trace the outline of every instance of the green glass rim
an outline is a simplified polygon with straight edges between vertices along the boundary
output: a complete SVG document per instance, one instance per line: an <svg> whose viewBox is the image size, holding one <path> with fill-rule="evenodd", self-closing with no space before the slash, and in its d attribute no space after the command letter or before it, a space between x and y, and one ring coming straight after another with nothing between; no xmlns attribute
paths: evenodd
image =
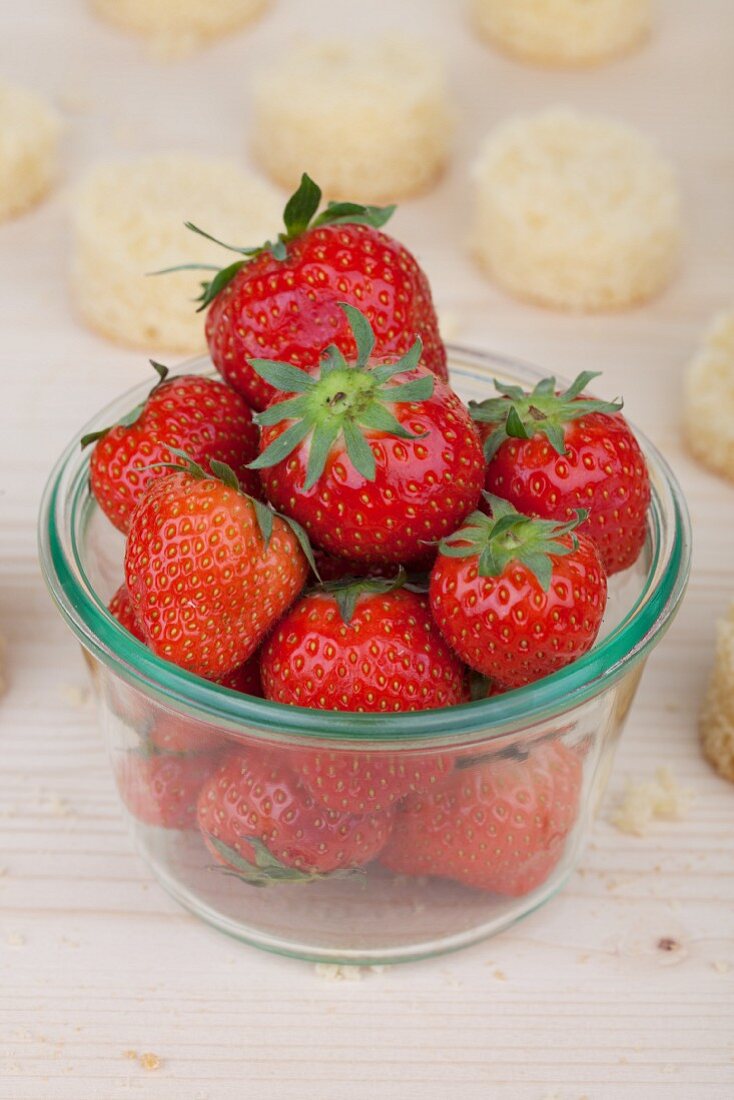
<svg viewBox="0 0 734 1100"><path fill-rule="evenodd" d="M612 631L579 660L540 681L507 694L442 709L384 714L325 711L286 705L236 693L202 679L158 657L113 619L88 577L81 550L84 533L95 505L89 489L89 453L80 454L79 437L120 417L120 410L132 408L148 393L148 382L134 387L97 414L76 436L58 460L45 487L39 514L39 556L44 579L64 619L86 649L120 678L175 709L251 738L253 734L272 740L303 739L310 741L372 742L379 746L458 742L480 732L484 742L567 712L605 690L647 654L668 627L684 594L690 569L691 533L688 511L678 481L662 455L638 429L634 429L649 463L652 483L652 499L648 520L649 569L636 602ZM448 345L452 377L485 383L498 374L532 387L545 373L514 358ZM210 373L214 370L208 357L185 363L181 370L191 373ZM559 386L569 384L559 376Z"/></svg>

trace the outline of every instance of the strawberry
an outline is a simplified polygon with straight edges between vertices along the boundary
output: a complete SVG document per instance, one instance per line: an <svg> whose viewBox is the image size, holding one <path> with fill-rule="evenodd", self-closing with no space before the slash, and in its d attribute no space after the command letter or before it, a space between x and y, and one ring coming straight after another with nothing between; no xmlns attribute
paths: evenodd
<svg viewBox="0 0 734 1100"><path fill-rule="evenodd" d="M259 477L246 466L257 455L259 432L252 418L252 412L240 395L220 381L196 375L184 375L167 379L167 368L150 361L160 377L144 404L134 410L132 416L113 427L83 436L82 447L95 443L90 460L90 480L92 491L100 507L116 527L127 533L132 512L152 480L162 475L164 466L172 462L182 464L174 449L184 449L197 463L213 458L231 465L246 491L260 497Z"/></svg>
<svg viewBox="0 0 734 1100"><path fill-rule="evenodd" d="M602 402L582 396L582 391L599 373L582 372L565 392L557 393L555 378L545 378L530 393L517 386L494 385L502 395L471 406L472 417L483 426L487 464L485 489L510 501L521 512L564 522L572 518L578 508L588 509L588 517L582 531L596 541L608 576L634 564L644 545L646 534L646 515L650 500L650 480L644 455L626 420L620 414L621 402Z"/></svg>
<svg viewBox="0 0 734 1100"><path fill-rule="evenodd" d="M373 578L345 584L336 582L301 598L282 619L264 646L261 667L266 697L279 702L321 709L378 713L423 710L469 701L465 670L446 645L432 621L426 598L402 587L404 574L393 581ZM427 789L452 768L452 757L436 753L390 753L323 749L293 750L288 761L311 792L328 808L361 813L385 809L411 790Z"/></svg>
<svg viewBox="0 0 734 1100"><path fill-rule="evenodd" d="M389 364L371 359L375 340L369 322L357 309L343 303L357 347L356 363L349 365L335 345L329 348L320 368L309 373L290 365L253 359L252 367L289 396L280 395L257 418L262 427L261 452L250 468L260 470L267 497L277 508L298 520L317 544L332 554L367 563L416 563L431 555L427 544L453 531L478 502L485 473L480 437L465 407L449 387L418 365L421 344L417 342L401 360Z"/></svg>
<svg viewBox="0 0 734 1100"><path fill-rule="evenodd" d="M126 586L124 581L118 588L111 599L108 608L111 615L138 640L144 642L145 638L141 627L137 620L133 606Z"/></svg>
<svg viewBox="0 0 734 1100"><path fill-rule="evenodd" d="M468 698L464 667L444 641L431 618L427 598L403 587L405 574L393 580L366 578L349 583L333 582L303 596L280 621L264 645L261 660L261 671L266 698L279 702L327 710L386 713L437 708L460 703Z"/></svg>
<svg viewBox="0 0 734 1100"><path fill-rule="evenodd" d="M587 518L582 510L571 522L562 524L521 515L506 501L486 494L494 516L477 511L470 516L465 527L442 541L431 575L429 595L432 613L443 635L465 662L504 688L517 688L545 676L576 660L592 646L598 632L606 605L607 581L597 548L590 538L574 530Z"/></svg>
<svg viewBox="0 0 734 1100"><path fill-rule="evenodd" d="M561 859L567 836L577 817L583 769L578 755L557 740L536 747L525 760L495 757L466 768L460 765L446 781L429 793L410 795L399 810L390 840L379 861L397 874L434 875L455 880L463 885L512 897L524 895L543 884Z"/></svg>
<svg viewBox="0 0 734 1100"><path fill-rule="evenodd" d="M183 716L179 713L156 707L153 716L153 723L147 735L148 742L160 750L178 753L202 752L224 744L225 738L221 729L209 723ZM254 655L228 674L222 677L219 683L233 691L257 697L263 697L258 655Z"/></svg>
<svg viewBox="0 0 734 1100"><path fill-rule="evenodd" d="M116 771L119 792L127 808L133 816L143 823L170 829L187 829L195 826L197 800L200 789L216 768L218 760L217 754L184 755L131 751L124 755Z"/></svg>
<svg viewBox="0 0 734 1100"><path fill-rule="evenodd" d="M153 482L132 515L125 553L126 583L136 615L151 649L158 655L206 678L220 679L246 660L303 587L308 574L310 549L298 525L273 514L266 506L243 493L231 468L210 459L211 476L190 459L187 466Z"/></svg>
<svg viewBox="0 0 734 1100"><path fill-rule="evenodd" d="M395 209L333 202L317 217L321 191L306 174L284 209L285 231L274 241L257 248L225 247L243 257L217 273L204 287L200 309L208 308L206 332L211 358L226 380L256 409L264 409L275 392L251 367L250 358L263 356L306 368L317 365L324 348L334 342L348 358L354 355L354 341L337 303L344 300L363 310L376 330L378 354L401 357L419 336L423 343L423 365L442 379L447 379L446 357L427 278L410 252L380 230ZM203 232L189 223L190 230Z"/></svg>
<svg viewBox="0 0 734 1100"><path fill-rule="evenodd" d="M256 750L237 752L227 755L218 771L200 791L198 806L198 824L207 845L217 860L237 872L246 881L260 886L270 882L302 881L364 865L376 857L387 841L392 825L392 812L357 815L324 808L302 785L293 772L274 754Z"/></svg>

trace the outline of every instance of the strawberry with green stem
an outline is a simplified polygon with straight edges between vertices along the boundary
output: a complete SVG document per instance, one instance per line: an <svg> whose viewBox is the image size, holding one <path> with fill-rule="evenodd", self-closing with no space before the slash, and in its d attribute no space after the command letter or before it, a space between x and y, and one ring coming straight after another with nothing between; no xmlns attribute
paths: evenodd
<svg viewBox="0 0 734 1100"><path fill-rule="evenodd" d="M261 668L266 698L282 703L322 709L380 714L424 710L453 705L470 700L466 671L441 636L431 618L426 596L406 588L404 572L394 579L370 578L330 583L301 597L273 630L262 651ZM329 809L362 813L386 809L410 791L427 789L452 770L452 755L429 751L383 752L376 750L323 747L291 750L288 762L312 794Z"/></svg>
<svg viewBox="0 0 734 1100"><path fill-rule="evenodd" d="M410 252L395 240L379 231L395 210L346 202L330 203L320 214L321 190L306 174L284 209L285 230L274 240L254 248L222 245L241 257L221 270L211 265L184 265L188 268L206 268L216 273L204 284L199 309L208 309L206 331L211 358L226 380L255 408L263 409L274 395L271 385L251 368L250 359L260 356L276 359L306 368L318 365L323 349L334 342L348 358L354 355L354 342L338 303L344 300L362 309L375 327L378 354L399 357L406 353L418 336L422 340L424 366L443 379L447 379L446 358L427 278ZM191 223L186 223L191 230L221 244Z"/></svg>
<svg viewBox="0 0 734 1100"><path fill-rule="evenodd" d="M361 867L375 858L383 848L390 834L393 818L392 811L359 815L326 808L303 786L288 765L284 754L253 749L227 755L219 769L199 792L198 823L205 843L217 860L248 884L260 886L277 883L305 882Z"/></svg>
<svg viewBox="0 0 734 1100"><path fill-rule="evenodd" d="M182 449L199 463L214 458L233 467L245 491L262 496L258 477L247 465L258 453L259 432L249 407L238 393L223 382L200 375L184 375L169 377L168 368L151 360L159 379L145 401L115 426L88 434L81 439L82 447L94 444L90 460L90 485L98 504L114 525L124 532L128 529L131 513L152 480L161 475L161 466L173 462L176 451Z"/></svg>
<svg viewBox="0 0 734 1100"><path fill-rule="evenodd" d="M584 396L583 391L599 372L582 372L565 391L558 393L554 377L540 380L531 392L494 381L501 396L470 405L471 416L482 426L487 467L485 489L508 500L521 512L559 521L570 520L579 507L589 511L583 531L595 540L608 574L629 568L639 556L646 538L646 515L650 500L650 482L645 458L632 430L620 413L622 401L605 402Z"/></svg>
<svg viewBox="0 0 734 1100"><path fill-rule="evenodd" d="M421 346L418 340L398 362L374 359L375 337L367 318L351 305L341 303L357 346L356 361L349 364L337 346L330 346L319 368L309 372L285 363L253 359L251 367L281 393L257 418L261 428L261 455L249 465L260 472L266 495L278 509L300 521L315 543L332 554L365 563L414 563L430 555L430 544L455 529L478 502L484 475L484 462L478 432L460 399L442 382L420 365Z"/></svg>
<svg viewBox="0 0 734 1100"><path fill-rule="evenodd" d="M125 552L126 583L136 616L150 648L160 656L208 679L221 679L247 659L304 586L312 560L308 539L298 524L274 513L270 508L243 492L232 469L221 462L210 460L211 475L182 452L173 452L186 465L153 482L132 514Z"/></svg>
<svg viewBox="0 0 734 1100"><path fill-rule="evenodd" d="M561 523L522 515L507 501L485 493L492 515L477 511L471 515L464 526L441 542L430 580L429 598L433 616L446 640L468 665L506 690L523 686L563 668L589 650L599 631L606 605L607 578L595 543L578 530L587 517L581 509L571 521Z"/></svg>

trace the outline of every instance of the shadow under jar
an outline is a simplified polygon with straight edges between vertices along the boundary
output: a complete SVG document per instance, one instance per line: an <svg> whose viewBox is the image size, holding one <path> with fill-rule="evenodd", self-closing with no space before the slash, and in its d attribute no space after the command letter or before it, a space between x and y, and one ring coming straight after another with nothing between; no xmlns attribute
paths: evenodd
<svg viewBox="0 0 734 1100"><path fill-rule="evenodd" d="M287 706L236 693L193 676L160 659L123 629L105 608L122 577L124 540L101 513L88 489L88 459L75 438L54 468L40 508L40 557L50 593L87 654L115 777L137 847L162 885L178 901L217 928L261 948L316 961L371 964L411 960L459 948L505 928L553 896L576 867L610 771L614 750L647 657L673 619L684 592L690 565L690 529L685 503L667 463L647 440L637 432L651 471L652 497L645 550L633 568L612 577L602 633L589 654L554 675L511 693L441 710L382 715L327 712ZM221 863L221 848L232 836L203 835L194 812L197 794L234 753L234 762L262 761L277 775L297 773L310 784L313 815L322 813L314 776L324 766L348 776L352 765L370 769L394 791L396 775L408 793L359 836L364 864L308 881L254 885ZM448 349L452 383L464 400L487 397L492 377L532 387L542 374L513 360L456 347ZM101 411L78 435L117 421L146 396L143 384ZM508 846L507 816L520 804L517 834ZM212 373L211 361L201 358L183 368L189 372ZM151 740L180 751L145 757ZM160 793L171 786L177 796L161 810ZM240 849L252 860L247 834L241 835ZM502 847L491 842L501 830Z"/></svg>

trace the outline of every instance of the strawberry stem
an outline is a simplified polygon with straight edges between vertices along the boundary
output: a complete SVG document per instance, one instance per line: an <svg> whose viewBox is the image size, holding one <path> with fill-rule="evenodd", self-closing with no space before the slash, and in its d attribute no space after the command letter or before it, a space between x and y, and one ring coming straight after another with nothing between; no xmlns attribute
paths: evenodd
<svg viewBox="0 0 734 1100"><path fill-rule="evenodd" d="M445 556L459 558L478 557L478 573L485 577L500 577L513 562L520 562L534 575L543 589L548 592L552 578L553 558L568 555L578 548L578 539L572 533L588 516L588 510L578 509L574 519L564 523L527 516L519 512L507 501L488 493L482 493L492 509L491 517L477 510L468 517L463 527L439 543L439 552ZM568 535L572 535L570 544L559 541Z"/></svg>
<svg viewBox="0 0 734 1100"><path fill-rule="evenodd" d="M248 466L252 469L267 469L283 461L310 435L310 445L304 487L307 492L321 478L334 445L341 438L352 465L368 482L376 477L375 460L367 438L368 433L378 432L410 440L420 438L403 427L389 407L398 403L419 403L432 397L435 379L429 375L392 385L395 375L413 371L421 361L422 345L419 338L404 356L395 363L370 367L369 360L376 340L370 323L358 309L346 303L338 303L346 316L357 346L356 362L350 365L335 345L328 347L317 373L310 373L289 364L257 359L250 360L250 365L270 385L294 395L272 404L254 418L262 428L291 420L288 427Z"/></svg>
<svg viewBox="0 0 734 1100"><path fill-rule="evenodd" d="M609 402L589 398L581 399L580 396L586 386L601 373L585 371L580 373L566 391L556 392L556 379L551 376L539 381L531 392L514 385L504 385L495 378L494 386L501 396L478 403L471 401L469 405L471 417L478 423L495 425L484 445L485 456L488 462L508 438L527 440L538 434L544 435L559 455L566 454L564 426L570 422L592 413L615 414L624 406L621 399Z"/></svg>

